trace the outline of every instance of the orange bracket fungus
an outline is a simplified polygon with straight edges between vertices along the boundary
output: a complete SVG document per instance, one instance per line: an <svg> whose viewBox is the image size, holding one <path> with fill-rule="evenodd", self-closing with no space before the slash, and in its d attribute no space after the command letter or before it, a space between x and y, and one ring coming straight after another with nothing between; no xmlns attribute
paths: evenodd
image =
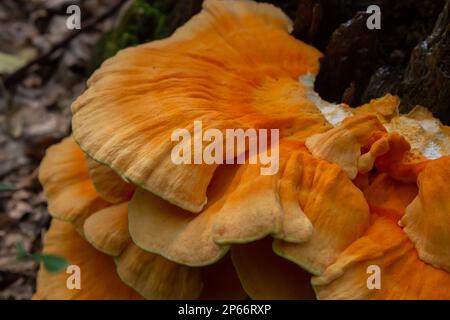
<svg viewBox="0 0 450 320"><path fill-rule="evenodd" d="M450 131L421 106L404 116L398 113L399 98L387 95L355 109L326 102L312 89L322 53L289 35L293 24L281 10L271 5L241 0L205 0L200 12L168 38L125 49L106 61L89 79L87 90L72 104L73 134L48 150L40 168L40 178L54 219L45 238L44 252L64 256L82 269L81 290L67 290L65 274L39 273L35 299L244 299L248 297L258 299L450 299L450 156ZM231 161L173 161L172 153L194 160L194 144L201 156L215 137L225 137L227 130L278 132L277 153L271 154L277 162L277 170L268 175L262 174L268 154L264 148L253 148L246 138L241 146L227 147L224 140L210 155L224 158L232 153ZM381 289L367 288L367 268L376 264L381 270ZM196 138L196 121L201 121L203 130L212 130L211 139ZM178 128L189 136L187 146L172 138Z"/></svg>

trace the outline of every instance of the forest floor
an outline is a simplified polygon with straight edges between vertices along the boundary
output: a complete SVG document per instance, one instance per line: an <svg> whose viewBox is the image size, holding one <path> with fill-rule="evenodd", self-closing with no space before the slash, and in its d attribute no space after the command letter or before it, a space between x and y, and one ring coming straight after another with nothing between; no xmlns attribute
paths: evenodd
<svg viewBox="0 0 450 320"><path fill-rule="evenodd" d="M28 253L40 252L42 245L42 236L50 222L45 198L38 180L38 167L48 147L71 133L70 105L85 88L86 80L99 63L124 47L168 36L201 8L201 0L0 0L0 257L0 299L30 299L35 289L36 273L39 267L35 261L17 261L17 247L20 243ZM418 104L428 106L443 122L450 123L450 25L450 0L262 0L279 6L294 22L293 36L315 46L325 54L315 87L322 97L330 101L345 102L354 106L389 92L401 96L403 113ZM71 39L75 31L67 28L67 7L73 3L81 6L82 22L95 22ZM366 25L367 15L364 11L370 4L379 4L383 11L382 30L368 31ZM24 65L37 59L38 63L24 69ZM13 190L4 190L6 185L13 186ZM124 4L114 11L115 4Z"/></svg>

